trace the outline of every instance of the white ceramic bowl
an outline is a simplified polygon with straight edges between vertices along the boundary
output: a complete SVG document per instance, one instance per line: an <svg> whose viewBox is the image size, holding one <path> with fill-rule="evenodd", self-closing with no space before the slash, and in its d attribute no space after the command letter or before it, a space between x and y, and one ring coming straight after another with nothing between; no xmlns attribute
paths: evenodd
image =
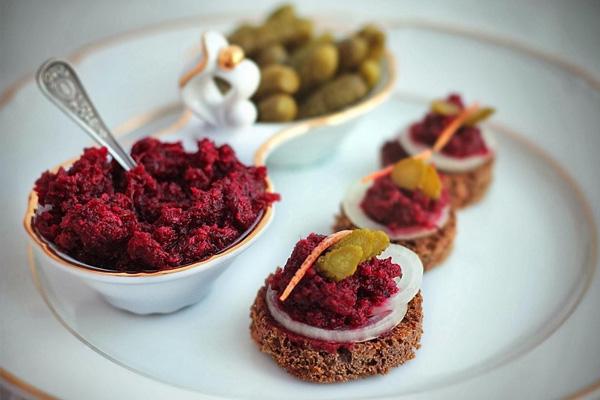
<svg viewBox="0 0 600 400"><path fill-rule="evenodd" d="M32 220L38 205L38 196L33 190L29 196L28 206L24 221L24 227L33 243L33 252L36 260L42 268L51 268L77 277L100 294L107 302L118 308L137 314L170 313L196 303L208 294L213 283L235 258L251 245L265 230L273 218L273 206L268 206L250 232L234 245L205 260L173 269L153 272L135 273L116 272L94 269L54 250L46 241L41 238L32 226ZM272 192L272 184L268 181L268 190ZM67 162L62 165L67 167L72 162Z"/></svg>

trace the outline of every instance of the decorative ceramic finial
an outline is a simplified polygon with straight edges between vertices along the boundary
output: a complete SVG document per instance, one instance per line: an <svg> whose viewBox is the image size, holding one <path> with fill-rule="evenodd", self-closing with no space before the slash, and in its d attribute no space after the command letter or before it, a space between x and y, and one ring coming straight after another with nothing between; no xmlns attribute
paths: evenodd
<svg viewBox="0 0 600 400"><path fill-rule="evenodd" d="M200 118L211 125L219 127L238 127L252 124L256 120L257 114L255 106L249 99L257 89L260 79L260 71L254 62L244 58L244 52L239 46L229 45L224 36L216 32L210 31L202 34L201 45L201 52L192 65L181 77L179 83L183 102ZM220 78L230 85L226 93L222 93L215 82L215 78Z"/></svg>

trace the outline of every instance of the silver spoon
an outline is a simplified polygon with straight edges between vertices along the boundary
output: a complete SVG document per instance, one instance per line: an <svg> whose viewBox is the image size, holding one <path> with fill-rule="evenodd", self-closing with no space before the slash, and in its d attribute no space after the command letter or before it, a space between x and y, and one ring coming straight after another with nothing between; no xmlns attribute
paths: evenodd
<svg viewBox="0 0 600 400"><path fill-rule="evenodd" d="M39 67L36 77L38 85L42 93L80 126L99 144L106 147L114 159L126 170L134 168L136 164L132 157L121 147L100 117L93 104L90 100L76 72L68 62L56 59L50 59Z"/></svg>

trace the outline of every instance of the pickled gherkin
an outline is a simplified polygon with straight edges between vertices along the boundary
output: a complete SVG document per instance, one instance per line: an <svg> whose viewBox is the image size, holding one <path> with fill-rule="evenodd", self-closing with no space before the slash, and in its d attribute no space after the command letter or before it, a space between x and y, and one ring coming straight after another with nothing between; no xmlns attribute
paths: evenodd
<svg viewBox="0 0 600 400"><path fill-rule="evenodd" d="M345 70L355 69L366 59L369 52L368 42L363 38L359 36L355 36L341 41L337 45L339 56L339 61L340 69Z"/></svg>
<svg viewBox="0 0 600 400"><path fill-rule="evenodd" d="M291 45L296 45L301 44L307 41L312 37L313 25L311 21L306 19L294 19L290 20L278 18L266 22L261 26L244 25L239 28L230 35L228 39L231 44L239 45L247 55L252 56L258 51L274 44Z"/></svg>
<svg viewBox="0 0 600 400"><path fill-rule="evenodd" d="M293 94L298 90L300 83L298 75L294 69L287 66L276 64L271 64L261 69L261 78L259 86L255 94L256 98L261 98L267 95L276 93L289 94Z"/></svg>
<svg viewBox="0 0 600 400"><path fill-rule="evenodd" d="M256 49L255 37L256 27L248 24L244 24L237 28L234 32L229 35L228 40L231 44L235 44L239 46L243 49L245 54L248 55Z"/></svg>
<svg viewBox="0 0 600 400"><path fill-rule="evenodd" d="M338 66L338 50L334 45L325 43L326 44L319 44L311 48L304 57L303 57L294 65L300 78L301 86L301 91L305 91L331 79L336 73Z"/></svg>
<svg viewBox="0 0 600 400"><path fill-rule="evenodd" d="M356 272L358 265L380 254L389 246L389 238L384 232L365 229L356 229L333 246L323 255L317 259L316 266L317 270L323 274L327 278L338 281L348 277L352 275Z"/></svg>
<svg viewBox="0 0 600 400"><path fill-rule="evenodd" d="M306 118L338 111L346 107L351 105L367 94L368 89L366 84L358 74L345 74L325 84L310 95L299 107L299 117Z"/></svg>
<svg viewBox="0 0 600 400"><path fill-rule="evenodd" d="M332 280L339 281L354 274L358 266L363 255L363 251L360 246L353 245L350 245L334 249L333 249L328 252L317 260L316 267L323 275Z"/></svg>
<svg viewBox="0 0 600 400"><path fill-rule="evenodd" d="M252 100L257 108L259 121L280 122L301 118L313 117L338 111L355 103L365 96L380 81L382 74L381 59L385 49L385 33L375 25L367 25L346 37L337 37L327 31L315 34L313 21L297 14L294 5L284 4L276 8L261 22L240 24L228 37L230 43L241 46L246 56L256 62L261 70L261 82ZM226 86L219 82L218 87L223 92L227 90Z"/></svg>
<svg viewBox="0 0 600 400"><path fill-rule="evenodd" d="M373 87L379 82L381 73L380 66L379 62L372 59L367 59L361 63L359 70L360 75L364 80L369 88Z"/></svg>
<svg viewBox="0 0 600 400"><path fill-rule="evenodd" d="M278 19L278 20L283 19L292 19L296 17L295 7L291 4L283 4L271 12L265 21L272 21Z"/></svg>
<svg viewBox="0 0 600 400"><path fill-rule="evenodd" d="M428 198L437 199L440 197L442 189L442 182L434 166L427 163L421 159L413 158L405 158L396 163L393 168L391 175L392 181L399 187L403 189L412 190L420 189Z"/></svg>
<svg viewBox="0 0 600 400"><path fill-rule="evenodd" d="M358 36L364 38L368 42L369 52L368 57L373 59L378 60L382 57L385 51L385 42L386 40L384 32L374 25L371 24L364 27L359 31Z"/></svg>
<svg viewBox="0 0 600 400"><path fill-rule="evenodd" d="M255 58L255 60L261 67L272 64L283 64L287 62L288 56L287 50L280 44L274 44L259 51Z"/></svg>
<svg viewBox="0 0 600 400"><path fill-rule="evenodd" d="M342 247L348 245L356 245L362 248L363 252L363 256L361 259L361 263L375 257L385 250L389 245L389 238L383 231L379 231L367 229L355 229L347 236L331 248Z"/></svg>
<svg viewBox="0 0 600 400"><path fill-rule="evenodd" d="M485 120L495 113L495 109L490 107L485 107L480 109L474 113L468 118L465 120L464 125L469 126L473 126Z"/></svg>
<svg viewBox="0 0 600 400"><path fill-rule="evenodd" d="M296 102L292 96L284 94L274 94L259 101L258 106L259 120L267 122L284 122L294 120L297 114L297 107Z"/></svg>

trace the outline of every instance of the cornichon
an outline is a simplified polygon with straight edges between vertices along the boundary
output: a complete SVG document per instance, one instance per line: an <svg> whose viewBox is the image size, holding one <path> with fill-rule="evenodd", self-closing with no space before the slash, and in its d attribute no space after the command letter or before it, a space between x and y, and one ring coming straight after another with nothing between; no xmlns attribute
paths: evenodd
<svg viewBox="0 0 600 400"><path fill-rule="evenodd" d="M338 281L348 277L354 274L359 264L368 260L378 255L389 246L389 238L384 232L365 229L356 229L343 239L332 247L316 261L316 268L326 277L333 280Z"/></svg>
<svg viewBox="0 0 600 400"><path fill-rule="evenodd" d="M295 119L297 112L297 106L293 97L285 94L274 94L259 101L258 108L259 120L267 122L283 122Z"/></svg>
<svg viewBox="0 0 600 400"><path fill-rule="evenodd" d="M298 90L300 83L298 75L294 69L288 66L277 64L271 64L261 69L261 78L259 86L255 94L256 98L261 98L267 95L276 93L289 94L293 94Z"/></svg>
<svg viewBox="0 0 600 400"><path fill-rule="evenodd" d="M338 111L352 104L362 97L366 95L368 88L366 84L358 74L345 74L325 84L313 93L300 105L299 114L300 118L306 118Z"/></svg>
<svg viewBox="0 0 600 400"><path fill-rule="evenodd" d="M461 110L459 106L453 103L443 100L434 100L431 104L430 108L433 113L440 114L446 116L450 116L458 114Z"/></svg>
<svg viewBox="0 0 600 400"><path fill-rule="evenodd" d="M338 50L334 45L325 43L312 46L304 57L300 58L294 66L298 72L301 84L301 91L305 91L331 79L336 73L338 66Z"/></svg>
<svg viewBox="0 0 600 400"><path fill-rule="evenodd" d="M441 179L433 166L420 159L414 158L405 158L396 163L392 169L391 178L394 183L399 187L403 189L412 190L420 189L427 197L434 199L440 198L442 187Z"/></svg>
<svg viewBox="0 0 600 400"><path fill-rule="evenodd" d="M272 64L284 64L286 61L287 63L288 55L287 51L283 45L279 44L273 44L259 51L255 58L255 60L261 67Z"/></svg>
<svg viewBox="0 0 600 400"><path fill-rule="evenodd" d="M381 73L380 69L380 65L378 61L371 59L367 59L361 63L359 70L360 75L364 80L369 88L373 87L379 82Z"/></svg>
<svg viewBox="0 0 600 400"><path fill-rule="evenodd" d="M478 110L465 120L464 125L468 126L472 126L477 124L488 118L493 114L495 113L495 108L485 107Z"/></svg>
<svg viewBox="0 0 600 400"><path fill-rule="evenodd" d="M295 118L307 118L334 112L349 106L364 97L380 80L382 75L380 61L385 48L385 33L375 25L367 25L349 36L338 38L328 31L319 35L314 34L313 21L298 15L293 5L285 4L274 9L262 22L255 24L242 24L229 35L229 41L242 47L247 57L255 61L261 67L261 82L253 99L259 111L259 121L288 121L291 114ZM220 90L226 90L225 85L218 83ZM290 97L273 97L276 95L285 95Z"/></svg>
<svg viewBox="0 0 600 400"><path fill-rule="evenodd" d="M372 24L369 24L364 27L358 32L358 36L362 37L368 42L369 48L369 53L368 57L373 59L378 60L383 56L385 49L385 42L386 40L384 32L376 26Z"/></svg>
<svg viewBox="0 0 600 400"><path fill-rule="evenodd" d="M364 59L365 60L369 52L368 42L363 38L359 36L354 36L341 41L337 45L339 56L339 65L342 70L350 70L358 67Z"/></svg>

